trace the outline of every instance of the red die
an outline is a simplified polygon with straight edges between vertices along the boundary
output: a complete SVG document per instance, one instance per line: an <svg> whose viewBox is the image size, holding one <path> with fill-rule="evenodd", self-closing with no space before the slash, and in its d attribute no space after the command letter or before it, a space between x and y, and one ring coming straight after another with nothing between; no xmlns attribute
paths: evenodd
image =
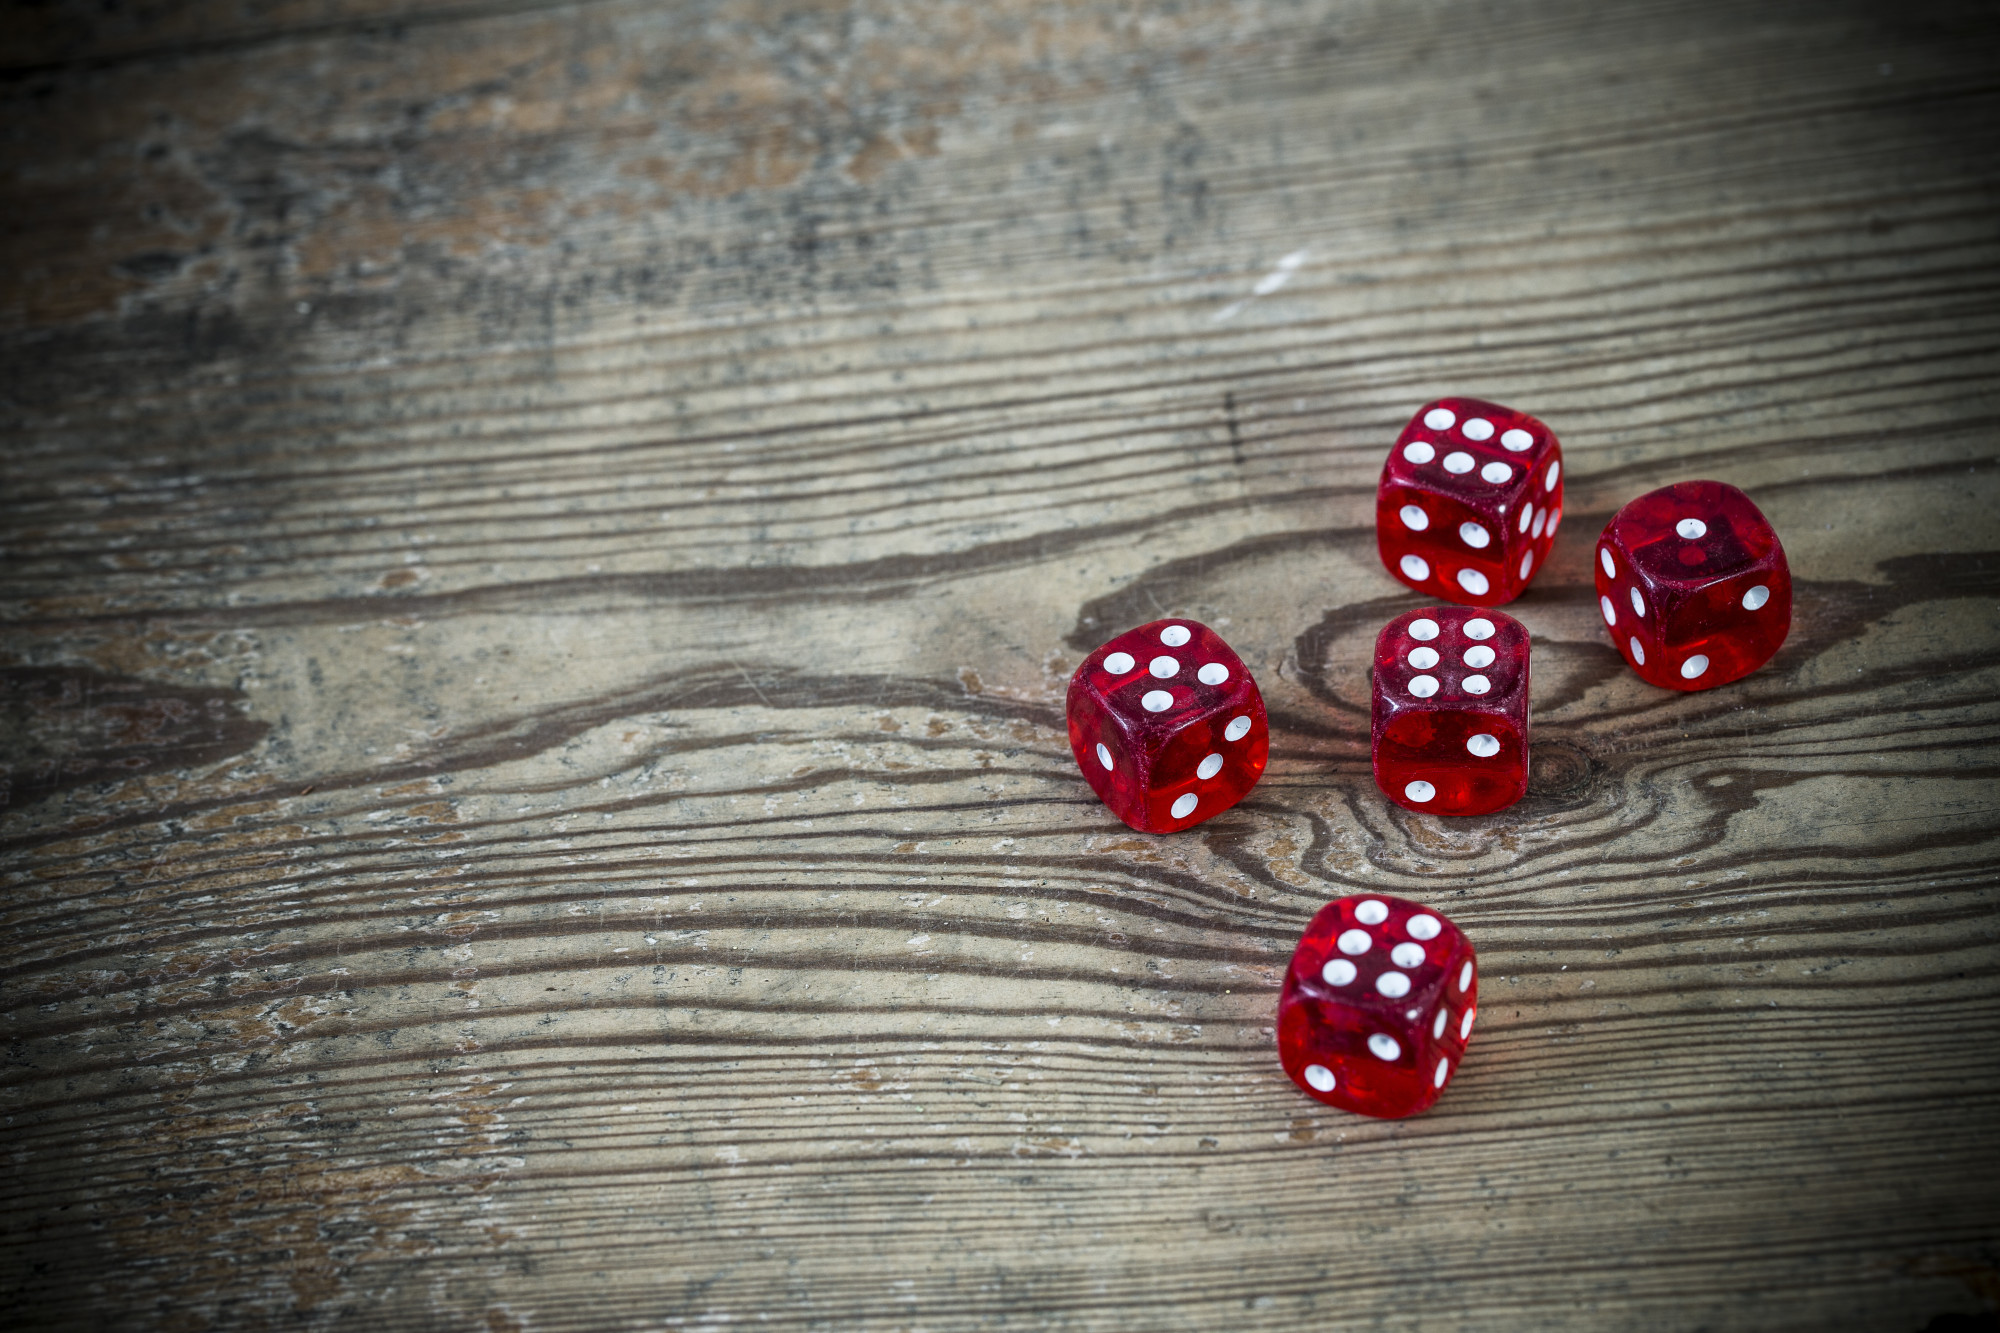
<svg viewBox="0 0 2000 1333"><path fill-rule="evenodd" d="M1083 775L1103 802L1131 827L1148 833L1185 829L1233 806L1258 782L1268 759L1269 729L1261 694L1240 659L1215 632L1191 620L1161 620L1127 632L1096 649L1076 670L1069 685L1066 707L1071 746Z"/></svg>
<svg viewBox="0 0 2000 1333"><path fill-rule="evenodd" d="M1376 783L1391 800L1410 809L1446 815L1479 815L1502 809L1525 795L1528 778L1529 635L1520 623L1505 613L1453 607L1411 611L1391 621L1378 636L1372 676L1372 758Z"/></svg>
<svg viewBox="0 0 2000 1333"><path fill-rule="evenodd" d="M1465 1054L1476 1011L1475 953L1468 939L1449 920L1415 902L1378 894L1342 898L1321 908L1305 930L1286 975L1278 1006L1277 1032L1281 1064L1295 1083L1322 1102L1367 1115L1394 1119L1422 1112L1434 1102Z"/></svg>
<svg viewBox="0 0 2000 1333"><path fill-rule="evenodd" d="M1393 447L1379 482L1376 521L1380 556L1392 574L1422 593L1469 605L1498 606L1518 597L1545 561L1562 514L1561 448L1554 434L1539 420L1504 406L1468 398L1444 398L1419 410Z"/></svg>
<svg viewBox="0 0 2000 1333"><path fill-rule="evenodd" d="M1607 630L1636 673L1653 685L1680 690L1703 689L1738 679L1770 660L1784 641L1790 626L1791 582L1785 554L1771 525L1741 490L1716 481L1688 481L1650 492L1623 506L1599 538L1595 581Z"/></svg>

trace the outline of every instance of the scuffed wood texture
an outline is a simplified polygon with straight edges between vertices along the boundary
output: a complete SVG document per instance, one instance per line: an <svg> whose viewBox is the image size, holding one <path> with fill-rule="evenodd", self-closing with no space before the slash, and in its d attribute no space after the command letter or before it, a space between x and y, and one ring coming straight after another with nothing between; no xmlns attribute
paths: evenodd
<svg viewBox="0 0 2000 1333"><path fill-rule="evenodd" d="M1 69L4 385L4 1296L12 1325L126 1329L1942 1329L2000 1300L2000 950L2000 484L1996 15L1979 4L1502 3L537 3L182 0L146 8L16 7ZM1533 793L1500 817L1447 822L1388 809L1367 774L1365 650L1377 625L1412 603L1375 561L1369 500L1385 445L1415 404L1443 390L1493 396L1540 413L1566 440L1571 504L1556 560L1515 609L1535 635ZM1365 887L1425 898L1465 925L1484 956L1486 1014L1463 1074L1433 1114L1397 1125L1329 1113L1290 1088L1272 1056L1274 989L1297 930L1324 900ZM1134 836L1094 803L1071 767L1059 705L1067 671L1114 629L1171 612L1221 627L1257 673L1273 710L1274 765L1249 802L1183 836ZM1778 524L1801 582L1793 637L1771 667L1727 689L1670 698L1624 671L1595 623L1589 544L1623 499L1690 475L1743 485Z"/></svg>

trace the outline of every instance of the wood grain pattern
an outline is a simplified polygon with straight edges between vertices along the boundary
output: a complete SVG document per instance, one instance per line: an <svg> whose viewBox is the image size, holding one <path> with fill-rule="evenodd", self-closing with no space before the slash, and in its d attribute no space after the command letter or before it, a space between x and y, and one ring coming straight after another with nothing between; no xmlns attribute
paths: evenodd
<svg viewBox="0 0 2000 1333"><path fill-rule="evenodd" d="M0 64L7 264L0 266L0 678L5 1302L20 1326L166 1329L1942 1329L2000 1308L2000 1066L2000 617L1998 23L1978 5L1221 3L438 3L181 4L17 9ZM1365 668L1374 630L1414 602L1378 567L1370 508L1382 451L1415 403L1447 391L1518 403L1563 435L1571 505L1552 562L1514 610L1534 634L1533 784L1503 815L1447 822L1388 807L1368 776ZM1296 932L1324 900L1368 886L1437 903L1475 938L1488 1000L1463 1073L1432 1114L1392 1125L1326 1112L1283 1079L1269 1023ZM1182 836L1146 838L1111 820L1075 775L1060 715L1066 673L1118 628L1170 613L1215 624L1257 673L1274 722L1271 771L1248 802ZM1625 498L1690 475L1744 486L1779 526L1798 580L1794 633L1774 664L1729 688L1668 698L1622 668L1595 619L1590 542Z"/></svg>

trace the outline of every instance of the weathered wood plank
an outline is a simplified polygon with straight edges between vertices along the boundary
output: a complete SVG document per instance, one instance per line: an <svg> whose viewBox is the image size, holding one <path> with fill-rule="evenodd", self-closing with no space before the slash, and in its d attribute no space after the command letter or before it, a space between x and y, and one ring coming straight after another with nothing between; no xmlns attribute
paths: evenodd
<svg viewBox="0 0 2000 1333"><path fill-rule="evenodd" d="M1883 1328L2000 1305L2000 1179L1982 1142L1997 1109L2000 708L1995 20L1970 6L1192 4L1129 14L1103 5L340 4L22 12L0 68L8 263L0 277L0 652L7 1161L0 1201L8 1299L24 1321L69 1327L670 1328ZM1528 799L1492 819L1438 822L1385 806L1367 773L1365 649L1408 599L1375 560L1370 501L1383 447L1415 402L1451 390L1530 407L1564 436L1570 505L1552 564L1515 609L1535 636L1534 779ZM1437 902L1476 938L1488 985L1478 1041L1435 1112L1391 1126L1325 1112L1283 1080L1268 1025L1288 948L1320 902L1367 885ZM1076 781L1059 710L1067 671L1115 629L1168 612L1217 624L1258 674L1274 718L1272 770L1246 804L1174 839L1130 834ZM1744 485L1779 526L1800 582L1794 635L1770 668L1723 690L1665 699L1605 646L1587 581L1591 539L1623 499L1690 474Z"/></svg>

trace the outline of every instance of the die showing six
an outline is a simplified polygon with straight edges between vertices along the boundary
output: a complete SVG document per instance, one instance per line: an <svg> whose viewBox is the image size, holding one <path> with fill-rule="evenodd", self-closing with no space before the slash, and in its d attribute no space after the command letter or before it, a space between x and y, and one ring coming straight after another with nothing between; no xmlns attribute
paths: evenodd
<svg viewBox="0 0 2000 1333"><path fill-rule="evenodd" d="M1400 435L1385 464L1378 487L1376 523L1379 553L1390 573L1417 591L1461 604L1498 607L1518 597L1546 561L1560 520L1563 501L1561 445L1541 421L1513 409L1474 398L1443 398L1420 409Z"/></svg>
<svg viewBox="0 0 2000 1333"><path fill-rule="evenodd" d="M1529 634L1518 621L1502 612L1452 607L1435 607L1406 613L1389 622L1377 639L1372 677L1371 750L1375 782L1391 801L1413 810L1446 815L1485 815L1515 803L1526 792L1528 777Z"/></svg>
<svg viewBox="0 0 2000 1333"><path fill-rule="evenodd" d="M1409 900L1382 895L1356 895L1328 903L1309 922L1287 970L1278 1004L1276 1031L1281 1064L1293 1081L1311 1097L1342 1109L1382 1118L1398 1118L1422 1112L1436 1100L1463 1058L1473 1027L1478 996L1475 952L1465 934L1441 914Z"/></svg>
<svg viewBox="0 0 2000 1333"><path fill-rule="evenodd" d="M1065 706L1073 755L1088 783L1114 814L1139 831L1161 833L1188 828L1240 802L1262 775L1268 757L1269 728L1260 692L1243 662L1213 630L1189 619L1155 621L1116 637L1088 656L1071 677Z"/></svg>

